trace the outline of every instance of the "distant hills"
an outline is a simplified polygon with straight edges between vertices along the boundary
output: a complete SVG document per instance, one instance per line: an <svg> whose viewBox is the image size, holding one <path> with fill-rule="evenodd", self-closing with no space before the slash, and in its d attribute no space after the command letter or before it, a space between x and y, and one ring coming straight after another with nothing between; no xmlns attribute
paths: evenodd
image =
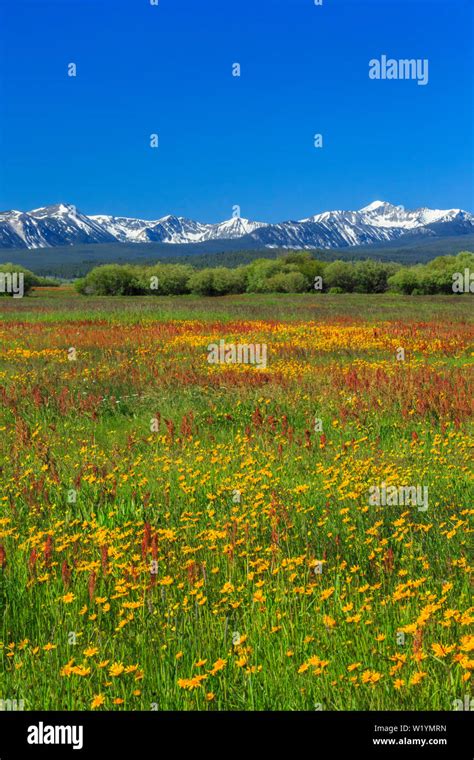
<svg viewBox="0 0 474 760"><path fill-rule="evenodd" d="M232 267L249 263L257 258L276 258L288 252L288 249L276 248L241 249L239 239L235 239L224 251L221 241L183 245L176 244L148 243L137 244L121 243L84 244L37 249L0 249L0 263L11 262L23 265L37 274L45 276L59 276L68 279L84 275L95 266L111 262L124 263L149 264L159 261L170 263L178 262L189 263L196 267L223 266ZM398 262L402 264L424 263L438 256L457 253L466 250L474 251L474 233L456 236L430 237L404 236L403 241L390 241L379 245L346 247L339 249L314 249L310 251L316 259L330 261L337 259L351 260L368 259Z"/></svg>

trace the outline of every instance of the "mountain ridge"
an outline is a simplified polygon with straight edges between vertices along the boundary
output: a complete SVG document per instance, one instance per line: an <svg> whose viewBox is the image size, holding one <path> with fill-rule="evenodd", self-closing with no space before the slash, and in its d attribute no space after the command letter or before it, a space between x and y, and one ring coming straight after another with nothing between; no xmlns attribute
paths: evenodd
<svg viewBox="0 0 474 760"><path fill-rule="evenodd" d="M290 220L274 223L257 222L238 216L212 225L179 216L169 215L153 220L109 215L87 215L79 211L74 205L63 203L42 207L26 212L15 210L0 212L0 249L18 248L30 249L94 243L160 243L174 245L183 245L216 241L241 241L247 247L277 248L322 249L375 245L401 239L406 235L418 237L438 237L446 235L460 235L474 232L474 215L461 209L432 209L425 207L408 210L385 201L377 200L358 210L339 210L327 211L299 220Z"/></svg>

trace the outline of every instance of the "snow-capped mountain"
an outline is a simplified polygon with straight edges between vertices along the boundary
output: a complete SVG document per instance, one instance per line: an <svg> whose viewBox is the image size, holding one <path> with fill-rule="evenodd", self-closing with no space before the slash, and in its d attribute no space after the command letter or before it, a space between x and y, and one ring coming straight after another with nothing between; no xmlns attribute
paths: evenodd
<svg viewBox="0 0 474 760"><path fill-rule="evenodd" d="M379 244L407 236L428 236L460 235L474 232L474 215L460 209L436 210L425 208L410 210L382 201L375 201L356 211L327 211L302 220L273 223L254 222L238 216L217 224L206 224L182 217L168 216L153 220L103 215L86 216L71 205L62 204L36 209L28 212L14 211L0 212L0 248L38 248L77 244L118 242L133 243L156 242L170 244L199 243L214 240L226 240L242 240L243 247L320 248L338 248L351 246Z"/></svg>
<svg viewBox="0 0 474 760"><path fill-rule="evenodd" d="M208 237L203 238L204 240L209 239L236 239L252 233L261 228L269 226L261 222L254 222L241 217L234 217L229 220L213 225L209 225L209 232Z"/></svg>
<svg viewBox="0 0 474 760"><path fill-rule="evenodd" d="M90 218L103 227L120 242L134 242L138 243L155 242L172 243L176 244L194 242L199 242L204 239L207 232L212 226L193 221L185 218L169 215L153 221L123 217L103 216L97 215Z"/></svg>
<svg viewBox="0 0 474 760"><path fill-rule="evenodd" d="M200 242L215 239L235 239L251 233L260 227L265 226L263 223L253 222L240 217L236 217L218 224L204 224L186 218L169 215L154 221L111 216L95 215L90 218L101 225L120 242L157 242L177 244Z"/></svg>
<svg viewBox="0 0 474 760"><path fill-rule="evenodd" d="M459 209L443 210L433 210L426 208L410 210L381 201L376 201L357 211L327 211L302 220L269 225L251 235L262 244L274 247L327 248L337 248L360 245L370 245L395 240L406 234L427 235L462 234L474 231L474 216Z"/></svg>
<svg viewBox="0 0 474 760"><path fill-rule="evenodd" d="M78 211L74 206L67 204L58 204L51 206L35 209L26 213L19 211L0 212L0 248L18 247L23 248L50 247L80 243L98 243L115 242L116 238L91 218Z"/></svg>

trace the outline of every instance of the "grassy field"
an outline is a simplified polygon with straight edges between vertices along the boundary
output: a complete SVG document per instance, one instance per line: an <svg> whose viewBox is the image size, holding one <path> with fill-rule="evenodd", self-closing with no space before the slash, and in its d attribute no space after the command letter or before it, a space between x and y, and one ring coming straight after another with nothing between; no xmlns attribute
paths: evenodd
<svg viewBox="0 0 474 760"><path fill-rule="evenodd" d="M472 568L472 302L471 298L346 295L239 296L222 298L83 298L67 288L38 290L25 299L0 298L0 448L2 484L0 518L0 699L24 700L25 709L188 710L377 710L452 710L454 701L472 692L469 677L474 664L470 575ZM208 345L220 342L267 346L267 366L208 363ZM369 494L382 486L418 487L428 503L374 503Z"/></svg>

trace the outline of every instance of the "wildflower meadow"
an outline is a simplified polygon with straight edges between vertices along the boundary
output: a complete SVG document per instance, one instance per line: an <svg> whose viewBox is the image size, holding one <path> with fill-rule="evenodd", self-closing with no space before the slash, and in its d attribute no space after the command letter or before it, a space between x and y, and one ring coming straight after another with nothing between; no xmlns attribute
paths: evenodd
<svg viewBox="0 0 474 760"><path fill-rule="evenodd" d="M474 645L471 573L473 561L472 516L472 313L469 297L336 294L242 295L221 297L85 297L64 286L37 288L25 299L0 299L0 609L0 699L23 705L25 710L453 710L470 695Z"/></svg>

